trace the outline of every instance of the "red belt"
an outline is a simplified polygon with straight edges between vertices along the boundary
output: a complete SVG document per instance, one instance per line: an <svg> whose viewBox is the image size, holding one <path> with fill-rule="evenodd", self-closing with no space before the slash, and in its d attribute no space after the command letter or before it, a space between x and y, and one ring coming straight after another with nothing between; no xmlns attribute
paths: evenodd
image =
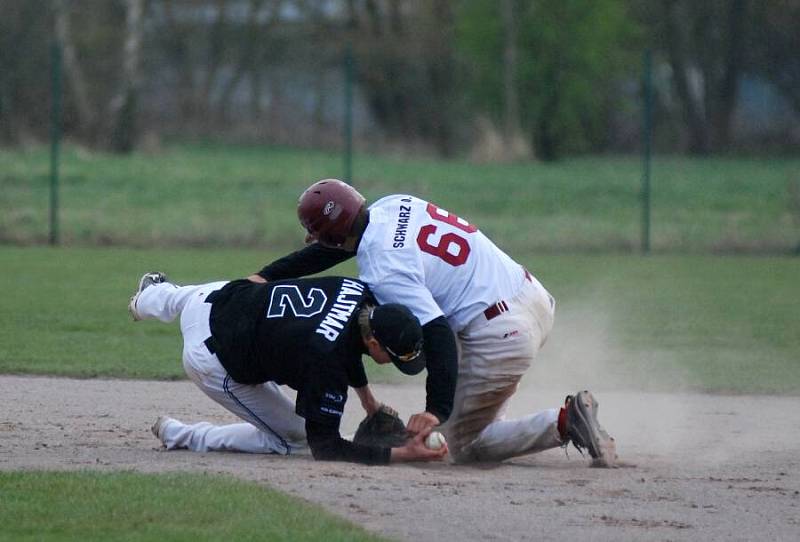
<svg viewBox="0 0 800 542"><path fill-rule="evenodd" d="M486 319L490 320L509 310L506 302L501 300L501 301L490 306L483 313Z"/></svg>
<svg viewBox="0 0 800 542"><path fill-rule="evenodd" d="M486 319L486 320L490 320L509 310L507 302L502 300L486 308L483 313ZM532 282L531 276L527 269L523 268L526 280Z"/></svg>

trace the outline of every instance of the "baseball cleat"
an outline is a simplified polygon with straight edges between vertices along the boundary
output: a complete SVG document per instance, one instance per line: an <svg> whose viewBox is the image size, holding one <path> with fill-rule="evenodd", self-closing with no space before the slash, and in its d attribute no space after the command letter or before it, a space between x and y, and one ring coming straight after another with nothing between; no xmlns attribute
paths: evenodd
<svg viewBox="0 0 800 542"><path fill-rule="evenodd" d="M567 426L566 431L568 438L581 453L585 448L593 459L593 466L604 467L614 467L617 459L615 443L614 439L602 428L597 419L598 403L589 391L585 390L566 397L565 406L567 417Z"/></svg>
<svg viewBox="0 0 800 542"><path fill-rule="evenodd" d="M158 417L151 427L151 431L162 443L165 446L163 431L167 423L174 421L173 419L163 415Z"/></svg>
<svg viewBox="0 0 800 542"><path fill-rule="evenodd" d="M160 272L150 272L144 274L140 279L137 290L131 298L128 306L130 314L132 315L134 321L139 321L143 319L138 313L136 309L136 303L138 298L145 289L150 286L166 282L168 280L165 274Z"/></svg>

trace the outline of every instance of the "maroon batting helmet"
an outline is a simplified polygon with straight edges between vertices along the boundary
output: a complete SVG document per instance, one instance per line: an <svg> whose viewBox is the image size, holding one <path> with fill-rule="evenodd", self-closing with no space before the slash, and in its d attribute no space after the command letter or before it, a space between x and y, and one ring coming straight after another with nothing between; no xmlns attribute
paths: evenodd
<svg viewBox="0 0 800 542"><path fill-rule="evenodd" d="M299 220L308 233L324 245L336 247L342 247L349 236L353 235L352 228L360 212L364 208L366 200L361 194L349 185L337 179L323 179L310 186L299 198L297 211Z"/></svg>

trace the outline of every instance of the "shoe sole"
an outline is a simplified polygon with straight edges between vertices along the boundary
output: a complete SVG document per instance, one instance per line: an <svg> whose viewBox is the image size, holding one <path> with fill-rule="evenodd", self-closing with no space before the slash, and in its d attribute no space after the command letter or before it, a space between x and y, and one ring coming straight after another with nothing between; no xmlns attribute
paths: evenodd
<svg viewBox="0 0 800 542"><path fill-rule="evenodd" d="M135 306L139 294L138 292L132 296L129 303L128 308L131 315L134 321L140 321L141 319L136 311Z"/></svg>
<svg viewBox="0 0 800 542"><path fill-rule="evenodd" d="M598 403L589 391L581 391L576 394L573 400L575 407L572 412L579 418L580 426L587 429L581 435L593 460L592 466L609 468L614 467L617 459L615 442L601 426L597 420Z"/></svg>
<svg viewBox="0 0 800 542"><path fill-rule="evenodd" d="M128 308L131 315L134 321L141 321L142 319L139 315L136 309L136 303L139 297L143 290L145 279L157 273L155 272L150 272L144 274L140 279L137 289L136 293L132 296L129 302ZM165 276L164 279L159 282L154 283L157 284L167 281Z"/></svg>

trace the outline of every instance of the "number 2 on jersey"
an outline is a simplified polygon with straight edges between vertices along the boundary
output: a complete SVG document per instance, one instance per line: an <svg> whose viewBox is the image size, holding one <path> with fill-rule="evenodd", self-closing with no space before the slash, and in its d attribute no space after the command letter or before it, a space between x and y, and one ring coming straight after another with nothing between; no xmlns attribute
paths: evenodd
<svg viewBox="0 0 800 542"><path fill-rule="evenodd" d="M275 285L272 291L269 304L267 310L266 318L278 318L283 317L287 309L296 317L308 318L322 312L327 301L327 297L322 289L316 288L312 288L304 294L296 285Z"/></svg>
<svg viewBox="0 0 800 542"><path fill-rule="evenodd" d="M429 224L420 228L416 241L422 251L440 258L452 266L459 266L465 263L471 251L468 241L460 235L452 232L446 233L440 237L438 244L434 245L429 242L429 238L437 232L437 225ZM468 234L476 232L477 227L449 212L438 207L432 203L428 203L426 210L428 214L433 220L446 223ZM455 247L455 253L450 251L451 247Z"/></svg>

